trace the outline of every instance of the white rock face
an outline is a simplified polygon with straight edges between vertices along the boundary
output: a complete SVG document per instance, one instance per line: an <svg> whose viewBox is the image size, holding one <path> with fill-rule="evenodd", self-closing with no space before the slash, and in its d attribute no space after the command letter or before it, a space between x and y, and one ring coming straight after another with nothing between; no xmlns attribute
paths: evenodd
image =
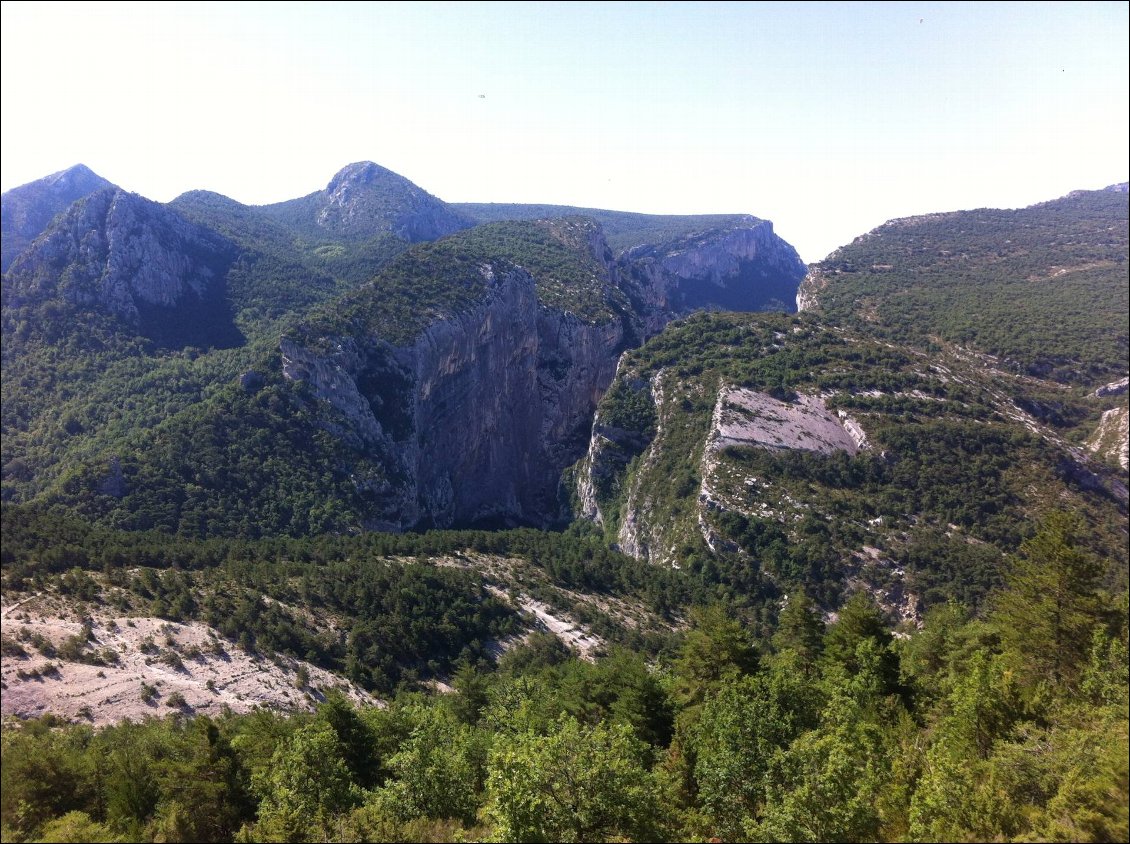
<svg viewBox="0 0 1130 844"><path fill-rule="evenodd" d="M1091 394L1095 397L1104 397L1125 394L1130 386L1130 377L1126 377L1114 382L1109 383L1099 388Z"/></svg>
<svg viewBox="0 0 1130 844"><path fill-rule="evenodd" d="M240 713L263 707L280 711L310 711L331 687L341 690L354 704L384 706L383 702L324 669L294 658L276 661L240 650L202 622L174 623L155 618L123 618L95 612L88 648L96 653L115 655L105 666L47 658L27 645L24 656L4 656L0 661L4 690L0 705L3 715L27 718L50 712L65 718L98 726L185 711L218 716L225 707ZM47 602L35 599L3 607L2 633L6 642L37 634L57 647L82 630L82 623L70 610L40 606ZM163 661L153 654L156 650L180 655L179 663ZM183 706L170 708L167 703L178 693L184 701ZM300 670L309 678L307 684L299 689L298 678ZM143 684L153 689L151 700L141 694Z"/></svg>
<svg viewBox="0 0 1130 844"><path fill-rule="evenodd" d="M799 395L795 402L782 402L768 395L743 388L725 388L720 391L714 412L714 423L709 442L714 450L736 445L752 446L770 449L802 449L828 454L838 451L846 451L854 455L867 444L866 436L859 424L842 411L837 416L828 410L822 397Z"/></svg>
<svg viewBox="0 0 1130 844"><path fill-rule="evenodd" d="M796 295L796 306L798 312L812 311L818 307L818 293L827 283L826 277L818 271L809 271L799 286Z"/></svg>
<svg viewBox="0 0 1130 844"><path fill-rule="evenodd" d="M1130 412L1125 407L1109 409L1103 413L1098 427L1087 443L1089 450L1095 453L1114 456L1123 470L1130 469Z"/></svg>
<svg viewBox="0 0 1130 844"><path fill-rule="evenodd" d="M820 395L800 395L792 402L783 402L766 394L740 387L722 386L715 402L710 427L702 444L699 464L698 527L707 545L715 551L724 542L731 551L733 546L715 533L704 514L714 509L730 509L737 506L717 490L724 487L717 474L723 464L721 451L734 445L779 451L800 449L825 454L844 452L854 455L870 447L866 433L860 424L844 411L831 412ZM652 515L654 491L641 481L646 472L639 471L624 481L629 483L617 531L617 543L625 554L662 565L674 561L673 525L663 524ZM597 506L595 490L600 475L622 470L625 462L624 442L602 425L598 417L585 461L581 463L576 485L586 517L603 524L607 517ZM658 423L655 437L648 443L628 443L627 456L639 454L642 467L651 464L666 445L663 430L664 413L676 412L665 403L663 373L657 373L649 386L657 408ZM758 510L763 517L776 515Z"/></svg>

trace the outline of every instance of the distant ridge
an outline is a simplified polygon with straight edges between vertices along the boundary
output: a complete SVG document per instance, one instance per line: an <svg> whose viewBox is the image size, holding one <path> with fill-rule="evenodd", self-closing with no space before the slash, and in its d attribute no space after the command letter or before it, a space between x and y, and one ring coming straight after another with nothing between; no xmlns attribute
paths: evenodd
<svg viewBox="0 0 1130 844"><path fill-rule="evenodd" d="M549 204L493 203L453 203L450 207L477 223L575 216L585 216L596 220L601 226L609 246L617 253L642 244L655 244L701 231L758 223L760 219L747 214L663 215Z"/></svg>

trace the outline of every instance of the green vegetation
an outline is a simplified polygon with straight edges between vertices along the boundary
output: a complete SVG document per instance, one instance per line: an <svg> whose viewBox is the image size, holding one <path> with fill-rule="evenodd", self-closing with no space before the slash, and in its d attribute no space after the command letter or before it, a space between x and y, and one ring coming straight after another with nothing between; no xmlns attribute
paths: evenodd
<svg viewBox="0 0 1130 844"><path fill-rule="evenodd" d="M976 608L1001 580L1001 559L1020 548L1031 513L1068 500L1089 526L1084 543L1123 572L1126 565L1124 506L1112 491L1073 471L1070 455L1011 419L1012 406L1001 398L1002 383L952 356L927 356L835 329L813 316L699 314L677 323L626 357L598 412L598 427L609 439L591 471L608 538L616 542L628 508L647 514L643 542L672 552L653 554L652 562L675 563L732 590L734 600L756 603L781 591L808 588L824 605L838 605L843 584L863 572L879 588L890 588L905 570L905 582L925 607L957 598ZM711 418L722 386L747 388L789 403L800 393L822 396L832 412L850 413L867 434L870 447L856 454L733 446L712 452L709 482L715 504L704 509L699 500ZM874 549L890 571L859 561L866 547ZM723 541L706 548L699 519Z"/></svg>
<svg viewBox="0 0 1130 844"><path fill-rule="evenodd" d="M718 607L695 613L682 639L650 662L621 649L589 664L545 647L535 638L499 661L457 671L454 694L427 696L401 691L385 709L356 709L334 694L313 713L284 716L266 711L212 718L182 713L99 729L46 718L3 725L0 810L5 840L234 840L535 841L824 840L1125 840L1128 830L1127 604L1085 579L1063 581L1082 655L1069 676L1023 642L1027 624L1053 630L1057 613L1051 602L1036 603L1022 620L1003 609L1043 589L1036 562L1079 557L1066 523L1056 515L1039 528L993 603L1002 610L973 618L958 604L941 605L909 639L893 640L875 607L860 596L827 628L797 595L775 636L763 638Z"/></svg>
<svg viewBox="0 0 1130 844"><path fill-rule="evenodd" d="M409 344L424 327L440 319L449 318L482 302L494 285L501 283L508 273L520 269L533 276L539 300L545 305L567 311L586 321L605 321L613 316L615 304L606 299L611 295L604 268L591 253L588 241L594 230L591 222L578 218L532 222L506 222L480 226L430 243L417 245L391 263L369 284L313 317L301 332L308 337L333 336L380 337L394 344Z"/></svg>
<svg viewBox="0 0 1130 844"><path fill-rule="evenodd" d="M831 254L816 270L819 311L836 324L857 326L891 339L926 347L938 339L1002 358L1001 367L1090 387L1125 375L1128 355L1127 194L1105 191L1082 192L1018 211L985 209L894 220Z"/></svg>
<svg viewBox="0 0 1130 844"><path fill-rule="evenodd" d="M484 578L466 570L479 555L505 560L514 573L492 582L507 590L514 588L578 618L602 637L652 652L665 644L661 625L626 626L593 603L577 602L576 593L623 596L663 619L692 600L709 600L709 585L696 585L675 572L655 572L647 565L607 549L599 535L576 528L557 534L526 529L510 531L438 531L421 534L320 535L302 538L180 540L171 545L167 533L111 530L68 515L55 515L11 505L3 509L3 562L5 591L56 590L77 600L96 601L100 590L88 572L100 572L119 592L115 601L125 608L179 621L203 620L246 647L296 656L346 674L369 688L387 690L415 676L430 676L456 660L478 660L487 639L504 635L514 626L514 615L481 591ZM295 608L312 607L334 616L349 638L325 637L325 630ZM432 558L453 560L459 567L432 567Z"/></svg>
<svg viewBox="0 0 1130 844"><path fill-rule="evenodd" d="M59 481L60 475L97 463L101 472L111 456L146 452L145 441L161 423L190 426L204 413L201 402L222 415L220 394L241 372L266 366L280 333L313 307L364 282L407 245L390 234L355 242L310 244L258 211L216 194L200 191L183 195L170 206L187 220L214 231L234 247L234 259L223 275L221 308L240 338L214 337L205 329L216 321L207 314L184 311L152 315L151 325L131 326L96 308L61 299L33 300L12 306L6 292L3 313L3 500L31 500ZM189 325L204 326L195 336L163 335ZM193 418L171 421L186 410Z"/></svg>
<svg viewBox="0 0 1130 844"><path fill-rule="evenodd" d="M620 320L628 345L640 329L626 296L609 284L596 224L614 249L676 245L750 218L653 216L541 206L460 206L486 224L410 248L394 226L407 201L400 178L374 167L350 170L385 186L356 206L361 224L318 215L325 193L261 209L199 191L179 198L172 208L231 246L221 297L171 320L148 312L137 327L63 297L3 305L3 503L0 550L5 603L35 596L76 610L84 627L60 641L23 628L1 642L18 682L53 683L75 664L119 668L126 657L93 641L93 610L210 625L210 644L179 652L172 634L141 641L148 660L188 676L198 661L238 648L299 667L289 692L319 704L313 713L195 716L183 694L134 680L129 692L159 718L95 729L89 706L69 725L52 716L3 723L0 816L4 841L152 841L1125 840L1130 833L1126 475L1073 451L1123 396L1089 397L1094 386L1126 373L1126 195L1084 193L1022 211L980 211L893 222L836 253L819 268L820 315L696 314L625 354L594 423L600 447L568 476L589 472L604 526L576 522L560 533L525 530L374 534L376 492L400 483L396 460L349 441L333 408L281 374L280 335L327 354L351 343L369 357L357 381L366 397L407 397L412 380L393 364L394 346L411 344L429 323L474 312L512 274L527 274L539 304L592 324ZM756 417L804 407L803 396L866 432L867 448L822 451L714 443L714 412ZM534 599L603 640L588 663L515 609ZM385 698L388 707L358 710L311 679L309 662ZM414 439L405 414L380 399L370 403L383 429L399 442ZM751 410L726 391L740 388L770 397ZM617 541L646 554L650 562L620 554Z"/></svg>
<svg viewBox="0 0 1130 844"><path fill-rule="evenodd" d="M696 215L656 215L567 206L535 204L483 203L456 203L449 206L480 224L507 221L552 219L582 216L595 220L600 226L610 247L617 253L638 245L661 244L710 231L727 228L757 220L747 215L734 214Z"/></svg>
<svg viewBox="0 0 1130 844"><path fill-rule="evenodd" d="M204 191L193 191L180 196L169 205L188 219L220 233L238 246L241 254L227 274L228 289L241 331L251 337L268 337L273 339L299 315L337 295L369 281L382 267L407 248L407 243L387 231L359 240L334 239L324 230L308 237L272 217L262 208L243 205L220 195Z"/></svg>

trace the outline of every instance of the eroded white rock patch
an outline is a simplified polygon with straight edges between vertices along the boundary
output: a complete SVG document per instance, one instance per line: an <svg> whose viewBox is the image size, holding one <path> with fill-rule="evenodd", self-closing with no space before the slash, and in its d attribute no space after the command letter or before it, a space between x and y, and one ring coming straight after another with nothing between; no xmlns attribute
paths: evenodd
<svg viewBox="0 0 1130 844"><path fill-rule="evenodd" d="M4 607L2 628L5 651L0 669L3 685L0 709L5 716L35 717L49 712L66 719L100 725L182 712L217 715L226 707L238 713L262 707L283 711L311 710L330 688L339 688L356 704L381 705L380 701L336 675L298 659L282 658L274 660L244 651L201 623L173 623L159 619L93 616L84 653L102 665L45 655L35 643L48 643L57 652L84 629L81 621L72 615L36 608L37 600Z"/></svg>
<svg viewBox="0 0 1130 844"><path fill-rule="evenodd" d="M836 415L828 409L823 398L819 396L799 395L794 402L782 402L766 394L743 388L722 388L715 408L710 444L715 450L733 446L751 446L772 449L802 449L827 454L845 450L854 455L867 446L866 436L860 425L843 411Z"/></svg>

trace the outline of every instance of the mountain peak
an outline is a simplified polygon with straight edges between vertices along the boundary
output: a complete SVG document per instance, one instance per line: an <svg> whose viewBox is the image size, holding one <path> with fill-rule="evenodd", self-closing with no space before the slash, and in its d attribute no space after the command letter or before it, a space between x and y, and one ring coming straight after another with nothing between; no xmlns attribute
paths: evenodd
<svg viewBox="0 0 1130 844"><path fill-rule="evenodd" d="M326 189L331 194L345 186L369 184L378 179L390 179L404 183L411 184L408 180L390 170L370 161L363 161L349 164L339 170L330 181Z"/></svg>
<svg viewBox="0 0 1130 844"><path fill-rule="evenodd" d="M299 199L262 207L269 215L283 222L322 236L328 235L350 239L368 238L386 231L407 242L435 239L470 226L471 222L438 199L406 178L371 161L349 163L335 174L325 189Z"/></svg>
<svg viewBox="0 0 1130 844"><path fill-rule="evenodd" d="M71 167L18 187L3 194L2 220L0 227L2 246L0 253L0 269L6 272L11 264L47 227L52 220L77 200L103 189L117 187L82 164L77 164Z"/></svg>
<svg viewBox="0 0 1130 844"><path fill-rule="evenodd" d="M97 174L84 164L78 163L68 168L45 177L42 182L62 188L68 185L83 184L96 184L98 188L110 186L110 182Z"/></svg>

